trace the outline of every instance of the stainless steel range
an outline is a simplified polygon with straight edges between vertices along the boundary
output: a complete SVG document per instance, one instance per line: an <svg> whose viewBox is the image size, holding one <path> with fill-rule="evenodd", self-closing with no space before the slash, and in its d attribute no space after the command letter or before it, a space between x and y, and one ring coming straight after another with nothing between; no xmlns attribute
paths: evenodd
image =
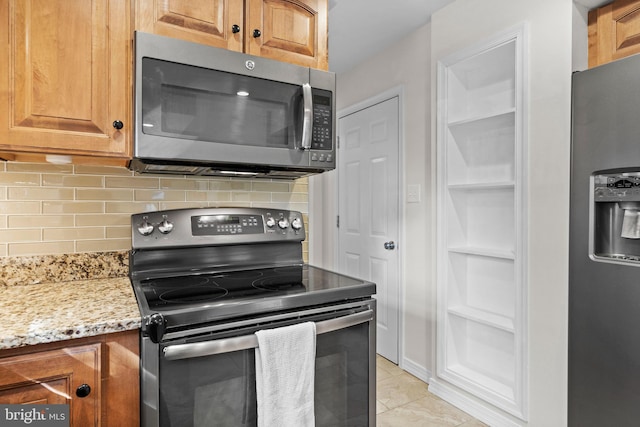
<svg viewBox="0 0 640 427"><path fill-rule="evenodd" d="M141 334L141 400L143 426L255 426L257 422L254 349L257 345L255 331L312 321L317 325L314 399L316 426L375 426L375 307L375 284L304 264L302 256L302 242L305 238L304 224L300 212L275 209L241 208L197 208L132 215L132 250L130 256L130 276L143 318Z"/></svg>

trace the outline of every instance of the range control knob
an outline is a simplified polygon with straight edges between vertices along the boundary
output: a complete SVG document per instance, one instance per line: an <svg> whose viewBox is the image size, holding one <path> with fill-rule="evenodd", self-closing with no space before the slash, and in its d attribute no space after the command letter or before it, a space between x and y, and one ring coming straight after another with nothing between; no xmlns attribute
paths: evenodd
<svg viewBox="0 0 640 427"><path fill-rule="evenodd" d="M288 219L283 217L281 218L280 218L278 222L278 226L282 229L286 229L288 228L290 224Z"/></svg>
<svg viewBox="0 0 640 427"><path fill-rule="evenodd" d="M161 233L166 234L170 233L173 229L174 228L174 224L168 220L166 215L163 215L163 221L158 225L158 229Z"/></svg>
<svg viewBox="0 0 640 427"><path fill-rule="evenodd" d="M269 216L266 220L266 223L267 227L272 228L276 225L276 221L275 220L273 217Z"/></svg>
<svg viewBox="0 0 640 427"><path fill-rule="evenodd" d="M149 235L153 232L154 228L154 226L148 221L148 217L144 215L143 220L139 225L138 223L137 229L140 234L144 236L148 236Z"/></svg>
<svg viewBox="0 0 640 427"><path fill-rule="evenodd" d="M297 217L293 219L291 223L291 227L295 230L299 230L302 228L303 224L302 220L298 217Z"/></svg>

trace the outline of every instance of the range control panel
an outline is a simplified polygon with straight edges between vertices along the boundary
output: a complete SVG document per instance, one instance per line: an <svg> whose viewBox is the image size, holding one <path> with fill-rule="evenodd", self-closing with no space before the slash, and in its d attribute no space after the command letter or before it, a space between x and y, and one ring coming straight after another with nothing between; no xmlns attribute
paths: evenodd
<svg viewBox="0 0 640 427"><path fill-rule="evenodd" d="M193 235L221 235L244 234L261 234L265 232L264 226L264 222L261 215L205 215L201 216L195 216L191 217L191 226Z"/></svg>
<svg viewBox="0 0 640 427"><path fill-rule="evenodd" d="M134 249L152 249L164 247L179 247L269 242L294 240L301 241L305 239L304 223L301 212L275 209L253 208L194 208L151 212L132 215L132 245Z"/></svg>

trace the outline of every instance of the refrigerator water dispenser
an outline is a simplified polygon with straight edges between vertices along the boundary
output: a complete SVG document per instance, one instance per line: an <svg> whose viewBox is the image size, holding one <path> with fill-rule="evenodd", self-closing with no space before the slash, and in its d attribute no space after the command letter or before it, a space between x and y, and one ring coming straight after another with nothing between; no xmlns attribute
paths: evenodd
<svg viewBox="0 0 640 427"><path fill-rule="evenodd" d="M591 252L595 260L623 262L640 262L640 169L636 171L620 173L597 173L592 176L591 231Z"/></svg>

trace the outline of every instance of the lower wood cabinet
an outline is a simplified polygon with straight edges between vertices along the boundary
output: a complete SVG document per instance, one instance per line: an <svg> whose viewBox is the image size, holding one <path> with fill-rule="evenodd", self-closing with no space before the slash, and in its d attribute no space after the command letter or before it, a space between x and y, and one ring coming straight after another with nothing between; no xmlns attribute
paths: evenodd
<svg viewBox="0 0 640 427"><path fill-rule="evenodd" d="M139 351L138 330L67 341L0 351L0 404L69 404L70 426L90 426L139 427Z"/></svg>

